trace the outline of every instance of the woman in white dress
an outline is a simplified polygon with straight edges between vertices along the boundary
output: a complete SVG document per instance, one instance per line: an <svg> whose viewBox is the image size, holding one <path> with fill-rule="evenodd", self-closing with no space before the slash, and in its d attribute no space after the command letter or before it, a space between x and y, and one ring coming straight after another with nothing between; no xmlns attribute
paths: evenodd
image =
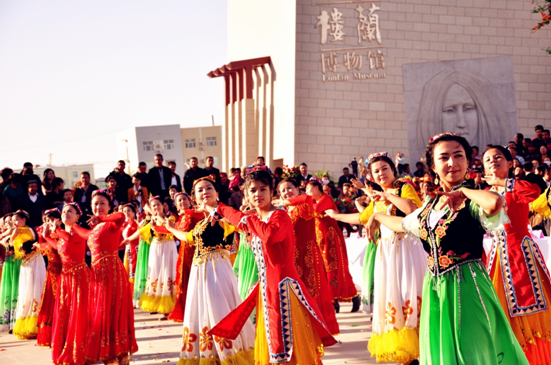
<svg viewBox="0 0 551 365"><path fill-rule="evenodd" d="M168 219L174 221L174 217L167 218L163 208L163 203L160 197L156 196L149 199L149 206L153 216L150 223L142 227L134 234L122 242L128 244L139 236L147 243L152 236L149 253L148 274L146 285L144 293L140 296L139 305L142 310L153 313L160 313L164 315L160 320L166 320L169 314L174 308L176 301L174 289L174 284L176 273L176 264L178 255L173 234L163 226Z"/></svg>
<svg viewBox="0 0 551 365"><path fill-rule="evenodd" d="M204 362L209 365L227 364L236 365L250 365L254 364L255 329L251 321L247 320L245 325L236 339L231 340L208 334L211 329L234 309L243 302L238 291L237 280L229 259L234 243L234 227L222 220L215 220L209 215L205 213L205 218L198 223L191 232L182 232L175 229L173 223L167 222L167 228L185 245L195 245L195 251L188 284L188 288L183 323L183 344L178 365L195 365ZM195 181L193 188L194 197L198 206L202 204L217 207L217 193L214 181L206 177Z"/></svg>
<svg viewBox="0 0 551 365"><path fill-rule="evenodd" d="M368 343L368 349L378 362L394 362L407 364L419 358L419 319L422 300L422 291L423 279L426 269L426 255L418 238L402 233L396 233L381 225L379 236L375 243L380 246L376 253L374 273L374 291L373 334ZM406 216L422 205L421 201L412 185L397 179L396 167L386 152L369 155L368 171L375 183L382 187L383 192L366 189L372 198L370 204L362 213L346 214L338 214L333 211L327 211L327 214L338 220L353 224L366 223L374 212L395 216Z"/></svg>
<svg viewBox="0 0 551 365"><path fill-rule="evenodd" d="M20 210L15 213L15 225L17 228L11 237L15 247L20 247L19 250L23 253L23 257L19 279L19 290L16 314L17 319L12 333L19 339L32 339L37 337L38 333L38 315L42 293L46 277L46 269L44 259L39 249L34 245L37 240L36 233L25 224L29 217L27 212Z"/></svg>

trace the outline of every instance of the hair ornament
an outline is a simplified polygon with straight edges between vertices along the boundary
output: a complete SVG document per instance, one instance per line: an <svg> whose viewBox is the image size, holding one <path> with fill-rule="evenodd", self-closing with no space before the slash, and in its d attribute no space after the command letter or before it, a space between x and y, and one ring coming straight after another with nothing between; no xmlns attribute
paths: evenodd
<svg viewBox="0 0 551 365"><path fill-rule="evenodd" d="M97 189L99 190L95 190L92 194L92 198L100 194L105 195L108 197L111 202L113 201L113 197L112 192L108 189Z"/></svg>
<svg viewBox="0 0 551 365"><path fill-rule="evenodd" d="M71 203L67 203L66 205L71 206L76 210L79 215L82 215L82 211L78 203L74 202L69 202Z"/></svg>
<svg viewBox="0 0 551 365"><path fill-rule="evenodd" d="M152 196L152 197L148 199L149 204L150 203L154 200L157 200L162 201L160 196L158 195L154 196Z"/></svg>
<svg viewBox="0 0 551 365"><path fill-rule="evenodd" d="M22 214L27 220L30 219L30 214L24 210L20 209L16 211L15 214Z"/></svg>
<svg viewBox="0 0 551 365"><path fill-rule="evenodd" d="M390 156L388 152L384 151L385 152L379 152L370 154L366 159L366 163L365 161L366 166L371 162L373 158L380 157L382 156L390 158Z"/></svg>
<svg viewBox="0 0 551 365"><path fill-rule="evenodd" d="M247 175L254 172L263 171L268 172L268 168L265 164L264 166L250 166L246 169L246 173Z"/></svg>
<svg viewBox="0 0 551 365"><path fill-rule="evenodd" d="M194 181L193 184L192 189L194 190L195 187L197 183L199 183L201 181L208 181L212 183L214 185L216 184L215 180L207 176L203 177L202 177Z"/></svg>
<svg viewBox="0 0 551 365"><path fill-rule="evenodd" d="M323 185L322 180L316 176L312 176L309 180L310 181L315 181L322 185Z"/></svg>

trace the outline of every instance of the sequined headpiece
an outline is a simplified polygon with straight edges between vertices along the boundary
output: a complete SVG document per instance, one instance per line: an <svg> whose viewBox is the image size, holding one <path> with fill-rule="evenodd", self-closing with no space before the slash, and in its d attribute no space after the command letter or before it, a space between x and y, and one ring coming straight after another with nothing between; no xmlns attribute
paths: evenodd
<svg viewBox="0 0 551 365"><path fill-rule="evenodd" d="M373 158L380 157L382 156L390 158L389 153L385 151L383 152L379 152L370 154L366 159L366 165L370 163L371 162Z"/></svg>
<svg viewBox="0 0 551 365"><path fill-rule="evenodd" d="M268 172L268 168L265 164L264 166L259 166L249 167L246 169L246 173L247 175L251 173L259 171L263 171Z"/></svg>
<svg viewBox="0 0 551 365"><path fill-rule="evenodd" d="M185 192L177 192L174 196L174 201L178 196L182 195L188 198L189 199L190 199L189 195Z"/></svg>
<svg viewBox="0 0 551 365"><path fill-rule="evenodd" d="M160 196L158 195L154 196L152 196L152 197L148 199L149 204L150 203L154 200L158 200L162 202L162 200Z"/></svg>

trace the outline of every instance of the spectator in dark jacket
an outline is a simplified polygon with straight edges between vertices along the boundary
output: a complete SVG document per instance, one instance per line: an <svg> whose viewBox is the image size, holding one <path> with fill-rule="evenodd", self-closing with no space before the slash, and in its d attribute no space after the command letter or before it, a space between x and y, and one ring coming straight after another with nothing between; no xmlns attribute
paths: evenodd
<svg viewBox="0 0 551 365"><path fill-rule="evenodd" d="M174 185L176 188L177 192L181 192L182 190L182 183L179 175L175 173L176 169L176 162L174 161L169 161L167 164L171 171L172 171L172 175L171 179L170 186Z"/></svg>
<svg viewBox="0 0 551 365"><path fill-rule="evenodd" d="M40 182L40 180L27 180L27 193L22 196L18 204L18 208L26 211L31 216L27 223L29 227L34 228L42 225L42 214L44 210L48 209L46 198L38 193L38 185Z"/></svg>
<svg viewBox="0 0 551 365"><path fill-rule="evenodd" d="M190 168L185 172L183 182L185 192L189 195L191 195L194 181L202 177L206 176L206 171L198 167L198 159L195 157L190 157L189 164Z"/></svg>
<svg viewBox="0 0 551 365"><path fill-rule="evenodd" d="M114 170L110 175L112 175L116 181L117 185L116 189L117 191L117 196L120 204L124 204L124 203L128 202L127 197L127 193L129 189L133 186L132 179L129 175L125 173L125 169L126 165L123 160L118 160L117 166Z"/></svg>
<svg viewBox="0 0 551 365"><path fill-rule="evenodd" d="M159 196L162 198L169 196L169 188L171 184L172 177L172 173L171 169L163 165L164 158L160 153L155 156L155 167L151 168L148 173L148 185L147 187L152 196Z"/></svg>
<svg viewBox="0 0 551 365"><path fill-rule="evenodd" d="M530 182L539 186L540 188L540 194L544 192L547 187L547 185L543 177L534 173L534 167L532 163L527 161L524 165L524 170L526 174L526 176L522 179L529 182Z"/></svg>
<svg viewBox="0 0 551 365"><path fill-rule="evenodd" d="M221 178L219 169L215 168L214 165L214 159L212 156L208 156L205 160L205 176L211 175L215 175L215 180L219 187L220 185L221 187Z"/></svg>
<svg viewBox="0 0 551 365"><path fill-rule="evenodd" d="M74 200L76 202L79 204L83 213L80 218L80 223L86 228L89 226L85 222L90 218L87 216L92 214L91 208L91 204L92 196L93 191L98 190L98 186L91 184L91 180L90 173L86 171L81 173L80 186L75 189Z"/></svg>
<svg viewBox="0 0 551 365"><path fill-rule="evenodd" d="M353 174L350 174L349 169L350 168L346 167L344 168L343 169L343 175L339 178L338 183L338 188L342 190L342 187L344 183L351 183L351 180L356 178L355 177Z"/></svg>

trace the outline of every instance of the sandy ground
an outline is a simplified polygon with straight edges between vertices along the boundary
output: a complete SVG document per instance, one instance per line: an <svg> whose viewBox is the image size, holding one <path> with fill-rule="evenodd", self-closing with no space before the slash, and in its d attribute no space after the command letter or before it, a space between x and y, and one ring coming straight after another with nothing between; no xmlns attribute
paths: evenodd
<svg viewBox="0 0 551 365"><path fill-rule="evenodd" d="M135 309L135 325L139 348L138 352L132 355L132 364L141 365L177 364L182 338L182 325L168 321L158 321L159 315L151 315ZM341 312L337 315L341 332L337 337L339 344L325 349L326 353L323 362L328 365L345 364L354 365L376 363L367 350L367 342L371 334L371 323L367 315L360 313L349 313L351 304L341 304ZM36 340L25 341L19 340L12 335L5 333L0 333L0 364L5 365L52 364L50 349L36 346Z"/></svg>

